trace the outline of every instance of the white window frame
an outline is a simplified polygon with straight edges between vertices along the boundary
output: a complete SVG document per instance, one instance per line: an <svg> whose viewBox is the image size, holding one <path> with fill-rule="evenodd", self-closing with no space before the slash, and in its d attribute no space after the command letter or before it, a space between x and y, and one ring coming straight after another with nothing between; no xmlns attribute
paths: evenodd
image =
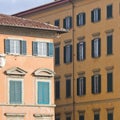
<svg viewBox="0 0 120 120"><path fill-rule="evenodd" d="M47 106L51 105L51 96L52 92L51 94L51 88L52 88L50 79L44 78L36 78L36 105L42 106L40 105L44 106L48 105ZM38 104L38 100L37 102L38 98L38 82L49 82L49 104Z"/></svg>
<svg viewBox="0 0 120 120"><path fill-rule="evenodd" d="M21 78L8 78L8 104L13 105L15 105L13 104L11 104L10 101L10 90L9 92L10 88L10 81L21 81L22 83L22 100L21 104L15 104L16 105L20 105L24 104L24 86L23 79Z"/></svg>

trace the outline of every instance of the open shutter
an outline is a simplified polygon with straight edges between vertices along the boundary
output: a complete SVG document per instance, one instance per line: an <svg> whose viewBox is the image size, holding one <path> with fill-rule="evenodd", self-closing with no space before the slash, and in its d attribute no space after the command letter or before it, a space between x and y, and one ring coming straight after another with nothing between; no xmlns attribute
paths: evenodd
<svg viewBox="0 0 120 120"><path fill-rule="evenodd" d="M60 49L61 48L57 47L55 49L55 65L58 65L60 62Z"/></svg>
<svg viewBox="0 0 120 120"><path fill-rule="evenodd" d="M63 21L63 28L67 29L66 28L66 18L64 18Z"/></svg>
<svg viewBox="0 0 120 120"><path fill-rule="evenodd" d="M108 73L107 76L107 90L108 92L112 92L113 90L113 76L112 72L110 73Z"/></svg>
<svg viewBox="0 0 120 120"><path fill-rule="evenodd" d="M98 55L100 58L101 54L101 39L99 37L98 42Z"/></svg>
<svg viewBox="0 0 120 120"><path fill-rule="evenodd" d="M79 56L80 53L79 48L79 44L81 43L77 43L77 60L80 60L80 54Z"/></svg>
<svg viewBox="0 0 120 120"><path fill-rule="evenodd" d="M112 35L108 35L110 36L107 36L107 52L108 56L110 54L112 54Z"/></svg>
<svg viewBox="0 0 120 120"><path fill-rule="evenodd" d="M70 62L72 62L72 45L70 45Z"/></svg>
<svg viewBox="0 0 120 120"><path fill-rule="evenodd" d="M60 81L56 81L55 84L55 97L56 99L60 98Z"/></svg>
<svg viewBox="0 0 120 120"><path fill-rule="evenodd" d="M76 17L77 22L77 26L79 26L79 13Z"/></svg>
<svg viewBox="0 0 120 120"><path fill-rule="evenodd" d="M86 92L86 79L87 78L83 77L83 93L85 96Z"/></svg>
<svg viewBox="0 0 120 120"><path fill-rule="evenodd" d="M44 82L44 89L43 87L44 91L44 102L42 103L46 104L49 104L49 98L50 100L49 91L49 82Z"/></svg>
<svg viewBox="0 0 120 120"><path fill-rule="evenodd" d="M43 92L44 83L42 82L38 82L38 90L36 91L38 91L37 95L38 93L37 97L38 95L37 100L38 105L39 104L43 104L44 93Z"/></svg>
<svg viewBox="0 0 120 120"><path fill-rule="evenodd" d="M91 22L94 22L94 10L92 10L91 13Z"/></svg>
<svg viewBox="0 0 120 120"><path fill-rule="evenodd" d="M5 47L4 52L6 53L10 53L10 40L9 39L5 39L4 42L5 42L4 46L5 44L4 49Z"/></svg>
<svg viewBox="0 0 120 120"><path fill-rule="evenodd" d="M64 46L64 63L66 63L66 56L67 58L66 53L66 46Z"/></svg>
<svg viewBox="0 0 120 120"><path fill-rule="evenodd" d="M77 95L79 96L80 95L79 90L80 89L79 82L80 78L77 78Z"/></svg>
<svg viewBox="0 0 120 120"><path fill-rule="evenodd" d="M87 24L86 23L86 15L87 14L83 13L83 25Z"/></svg>
<svg viewBox="0 0 120 120"><path fill-rule="evenodd" d="M38 55L38 42L32 42L32 54L34 55Z"/></svg>
<svg viewBox="0 0 120 120"><path fill-rule="evenodd" d="M47 43L47 47L48 45L47 49L48 47L47 54L49 57L53 57L54 52L54 48L53 43Z"/></svg>
<svg viewBox="0 0 120 120"><path fill-rule="evenodd" d="M92 57L94 57L94 40L92 40L91 50L92 54Z"/></svg>
<svg viewBox="0 0 120 120"><path fill-rule="evenodd" d="M66 81L66 97L70 97L71 95L71 80L69 79L67 80Z"/></svg>
<svg viewBox="0 0 120 120"><path fill-rule="evenodd" d="M9 89L10 93L9 94L9 98L10 102L9 100L10 104L14 104L15 102L15 82L14 81L10 81L10 83L9 87L10 85Z"/></svg>
<svg viewBox="0 0 120 120"><path fill-rule="evenodd" d="M20 43L20 52L22 55L26 55L26 41L21 40Z"/></svg>
<svg viewBox="0 0 120 120"><path fill-rule="evenodd" d="M69 17L70 21L70 28L72 28L72 17Z"/></svg>
<svg viewBox="0 0 120 120"><path fill-rule="evenodd" d="M94 95L94 76L92 76L91 79L92 79L91 82L91 88L92 86L91 90Z"/></svg>
<svg viewBox="0 0 120 120"><path fill-rule="evenodd" d="M83 42L83 59L87 58L86 57L86 44L87 43Z"/></svg>
<svg viewBox="0 0 120 120"><path fill-rule="evenodd" d="M98 21L102 20L101 19L101 9L99 7L98 12Z"/></svg>
<svg viewBox="0 0 120 120"><path fill-rule="evenodd" d="M98 93L101 93L101 75L98 75Z"/></svg>

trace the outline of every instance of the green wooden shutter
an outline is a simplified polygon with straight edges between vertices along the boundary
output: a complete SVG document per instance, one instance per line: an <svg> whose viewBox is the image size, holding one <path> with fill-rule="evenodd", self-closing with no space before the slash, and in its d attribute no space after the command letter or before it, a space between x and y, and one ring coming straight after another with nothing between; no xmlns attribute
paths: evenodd
<svg viewBox="0 0 120 120"><path fill-rule="evenodd" d="M66 97L70 97L71 95L71 81L72 80L68 79L66 81Z"/></svg>
<svg viewBox="0 0 120 120"><path fill-rule="evenodd" d="M86 23L86 15L87 14L83 13L83 25L87 24Z"/></svg>
<svg viewBox="0 0 120 120"><path fill-rule="evenodd" d="M64 63L66 63L66 56L67 58L66 53L66 47L68 46L64 46Z"/></svg>
<svg viewBox="0 0 120 120"><path fill-rule="evenodd" d="M98 75L98 92L101 93L101 75Z"/></svg>
<svg viewBox="0 0 120 120"><path fill-rule="evenodd" d="M94 76L92 76L91 79L91 90L94 95L95 90L94 92Z"/></svg>
<svg viewBox="0 0 120 120"><path fill-rule="evenodd" d="M110 36L107 36L107 52L108 56L110 54L112 54L112 35L108 35Z"/></svg>
<svg viewBox="0 0 120 120"><path fill-rule="evenodd" d="M79 96L80 95L79 90L80 89L79 82L80 78L77 78L77 95Z"/></svg>
<svg viewBox="0 0 120 120"><path fill-rule="evenodd" d="M91 13L91 22L94 22L94 10L92 10Z"/></svg>
<svg viewBox="0 0 120 120"><path fill-rule="evenodd" d="M38 55L38 42L32 42L32 54L34 55Z"/></svg>
<svg viewBox="0 0 120 120"><path fill-rule="evenodd" d="M101 54L101 40L102 39L98 38L98 55L100 58Z"/></svg>
<svg viewBox="0 0 120 120"><path fill-rule="evenodd" d="M80 53L79 48L79 44L81 43L77 43L77 60L80 60L80 54L79 56Z"/></svg>
<svg viewBox="0 0 120 120"><path fill-rule="evenodd" d="M72 17L71 16L69 17L70 21L70 28L72 28Z"/></svg>
<svg viewBox="0 0 120 120"><path fill-rule="evenodd" d="M85 96L86 92L86 79L87 78L83 77L83 93Z"/></svg>
<svg viewBox="0 0 120 120"><path fill-rule="evenodd" d="M101 9L99 7L98 12L98 21L102 20L101 19Z"/></svg>
<svg viewBox="0 0 120 120"><path fill-rule="evenodd" d="M25 55L26 55L26 41L22 40L20 42L20 54Z"/></svg>
<svg viewBox="0 0 120 120"><path fill-rule="evenodd" d="M10 40L9 39L5 39L4 42L4 52L6 53L10 53Z"/></svg>
<svg viewBox="0 0 120 120"><path fill-rule="evenodd" d="M55 98L58 99L60 98L60 81L55 81Z"/></svg>
<svg viewBox="0 0 120 120"><path fill-rule="evenodd" d="M22 82L20 81L10 81L10 91L9 89L10 93L10 104L21 104L22 102Z"/></svg>
<svg viewBox="0 0 120 120"><path fill-rule="evenodd" d="M107 92L112 92L113 90L113 73L107 73Z"/></svg>
<svg viewBox="0 0 120 120"><path fill-rule="evenodd" d="M72 45L70 45L70 62L72 62Z"/></svg>
<svg viewBox="0 0 120 120"><path fill-rule="evenodd" d="M86 44L87 43L83 42L83 59L87 58L86 57Z"/></svg>
<svg viewBox="0 0 120 120"><path fill-rule="evenodd" d="M53 43L47 43L47 47L48 45L47 49L48 47L47 54L49 57L53 57L54 53L54 47Z"/></svg>
<svg viewBox="0 0 120 120"><path fill-rule="evenodd" d="M76 17L76 22L77 20L76 24L77 22L77 26L79 26L79 13Z"/></svg>
<svg viewBox="0 0 120 120"><path fill-rule="evenodd" d="M67 29L66 28L66 18L64 18L63 21L63 28Z"/></svg>
<svg viewBox="0 0 120 120"><path fill-rule="evenodd" d="M96 57L94 55L94 40L92 40L91 50L92 56L92 57Z"/></svg>
<svg viewBox="0 0 120 120"><path fill-rule="evenodd" d="M55 49L55 65L61 64L60 63L60 49L61 48L57 47Z"/></svg>
<svg viewBox="0 0 120 120"><path fill-rule="evenodd" d="M38 82L38 101L37 99L39 105L40 104L49 104L49 98L50 100L49 91L49 82Z"/></svg>

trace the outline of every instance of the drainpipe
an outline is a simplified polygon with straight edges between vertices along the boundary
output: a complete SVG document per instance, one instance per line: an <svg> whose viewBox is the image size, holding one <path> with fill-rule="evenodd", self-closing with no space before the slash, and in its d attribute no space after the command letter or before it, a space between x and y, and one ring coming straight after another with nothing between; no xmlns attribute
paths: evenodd
<svg viewBox="0 0 120 120"><path fill-rule="evenodd" d="M72 52L72 57L73 61L72 59L73 63L72 61L72 66L73 80L73 120L76 120L75 115L75 86L74 88L75 84L75 52L74 47L75 43L74 45L75 39L75 35L74 34L75 30L74 19L75 21L74 10L75 6L74 5L74 1L76 0L70 0L70 2L72 6L71 10L72 8L72 38L73 42L72 45L73 43Z"/></svg>

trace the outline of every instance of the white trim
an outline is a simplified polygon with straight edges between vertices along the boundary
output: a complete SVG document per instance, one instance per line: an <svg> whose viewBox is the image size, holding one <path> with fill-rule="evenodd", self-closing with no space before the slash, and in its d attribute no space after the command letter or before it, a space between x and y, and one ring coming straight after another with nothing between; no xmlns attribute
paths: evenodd
<svg viewBox="0 0 120 120"><path fill-rule="evenodd" d="M51 87L52 89L50 78L36 78L36 83L35 87L36 89L35 90L36 94L35 92L36 98L35 96L36 100L36 105L39 105L42 106L40 105L44 106L49 105L47 106L51 105L51 93L52 95L51 91ZM39 104L37 103L38 95L38 87L37 86L38 82L49 82L49 104Z"/></svg>
<svg viewBox="0 0 120 120"><path fill-rule="evenodd" d="M21 78L14 78L10 77L12 78L8 78L8 104L13 105L15 105L13 104L10 103L10 98L9 100L10 96L10 93L9 95L10 91L9 92L10 89L10 81L14 80L15 81L21 81L22 83L22 103L17 105L19 105L20 105L24 103L24 86L23 79ZM15 104L16 105L18 104Z"/></svg>

